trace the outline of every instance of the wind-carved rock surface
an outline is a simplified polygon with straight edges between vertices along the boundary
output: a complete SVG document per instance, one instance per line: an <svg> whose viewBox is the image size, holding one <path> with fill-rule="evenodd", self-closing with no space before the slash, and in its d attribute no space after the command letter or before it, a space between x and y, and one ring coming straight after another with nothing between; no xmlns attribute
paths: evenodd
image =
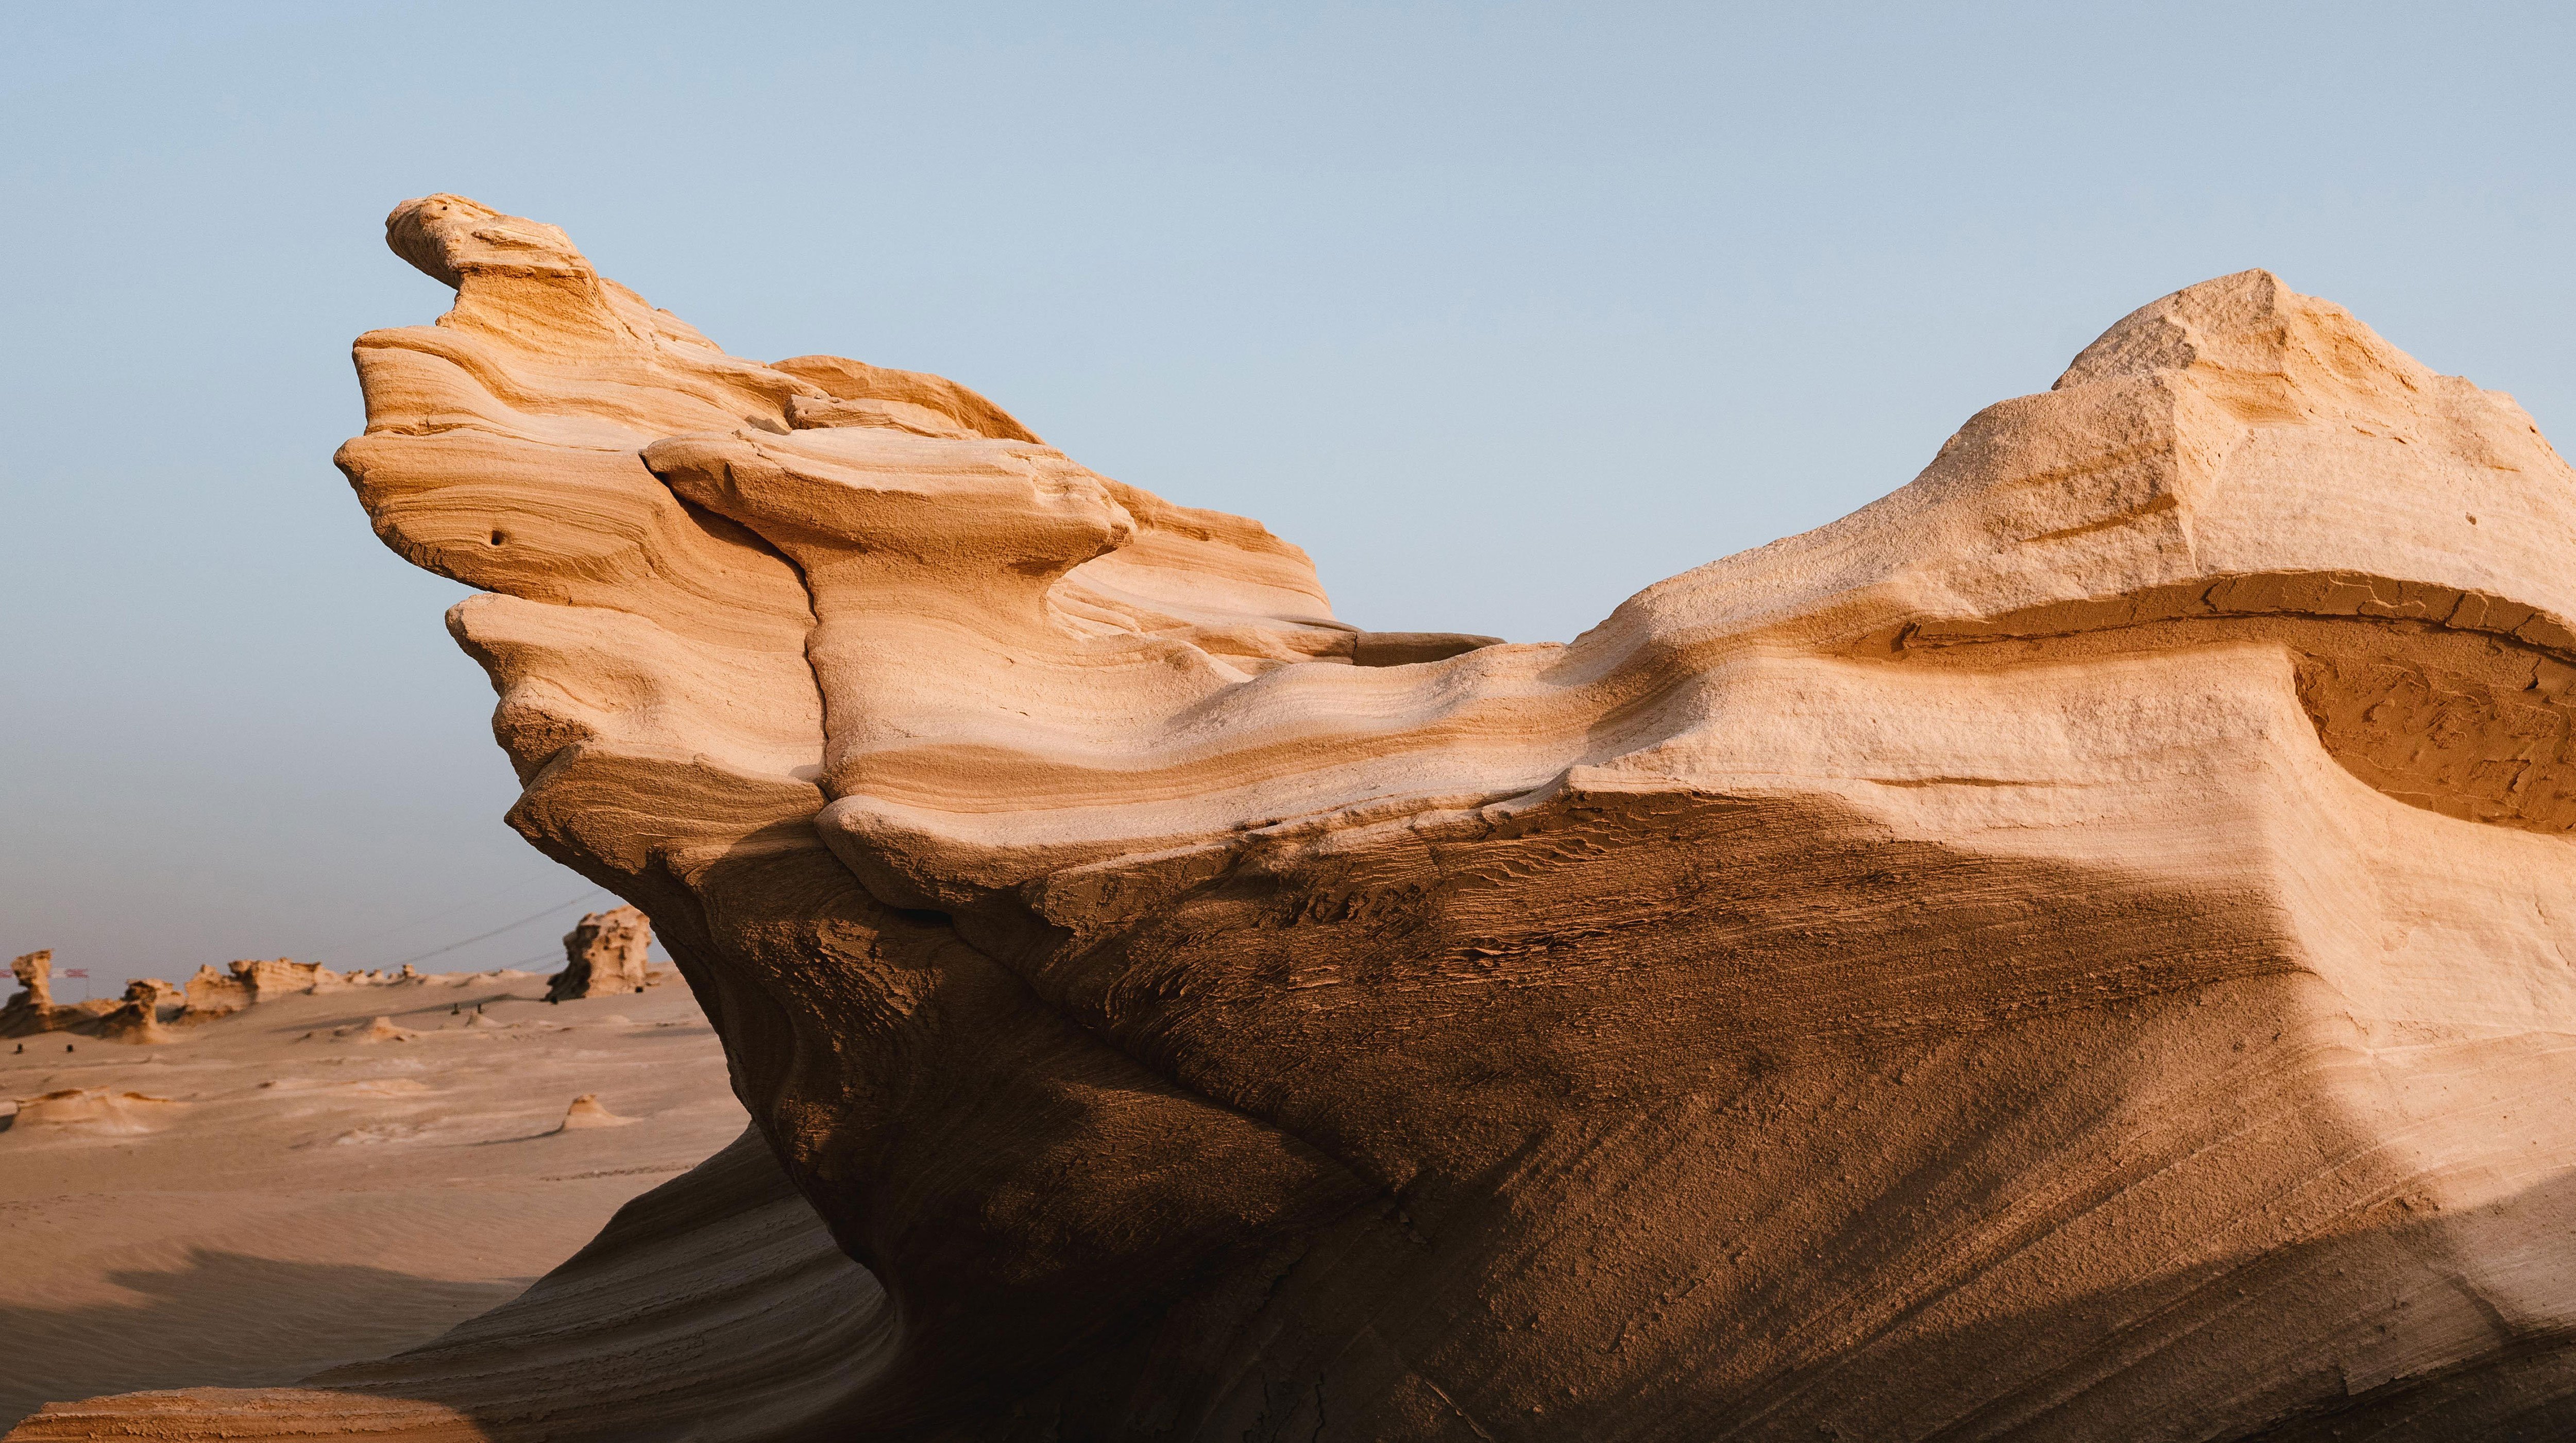
<svg viewBox="0 0 2576 1443"><path fill-rule="evenodd" d="M2510 399L2428 371L2338 309L2252 271L2190 287L2121 320L2055 384L1973 416L1913 483L1844 520L1654 584L1568 646L1359 632L1333 619L1305 556L1250 521L1177 506L1087 471L963 386L835 358L742 362L597 273L559 231L443 195L395 211L394 249L458 291L440 323L360 338L368 427L338 458L388 546L480 590L448 622L500 691L494 727L525 788L509 820L537 846L648 911L712 1019L783 1183L746 1153L641 1199L543 1302L498 1311L434 1357L282 1393L137 1395L40 1415L22 1436L330 1435L771 1438L2275 1439L2533 1437L2576 1420L2576 1113L2575 863L2568 688L2576 678L2576 479ZM866 1275L767 1234L778 1316L839 1320L797 1335L708 1294L698 1369L600 1350L557 1393L518 1362L573 1297L740 1238L689 1200L792 1186Z"/></svg>
<svg viewBox="0 0 2576 1443"><path fill-rule="evenodd" d="M552 1002L642 991L649 983L650 924L645 915L634 907L624 906L586 915L563 939L567 958L566 969L550 977L547 1000Z"/></svg>
<svg viewBox="0 0 2576 1443"><path fill-rule="evenodd" d="M11 961L11 974L20 988L0 1003L0 1038L14 1038L49 1032L74 1032L97 1036L108 1018L120 1008L117 1002L93 998L66 1005L53 1002L51 987L53 969L51 949L19 955Z"/></svg>
<svg viewBox="0 0 2576 1443"><path fill-rule="evenodd" d="M0 1037L12 1037L51 1029L56 1011L51 995L52 952L48 949L19 955L11 960L11 976L19 988L0 1003Z"/></svg>

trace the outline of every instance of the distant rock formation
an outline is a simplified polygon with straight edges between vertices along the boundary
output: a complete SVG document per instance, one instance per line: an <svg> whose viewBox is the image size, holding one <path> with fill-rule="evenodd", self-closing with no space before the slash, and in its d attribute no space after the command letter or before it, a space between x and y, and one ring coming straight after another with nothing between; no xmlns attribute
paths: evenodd
<svg viewBox="0 0 2576 1443"><path fill-rule="evenodd" d="M1305 555L1251 521L1177 505L1084 469L966 388L814 356L763 365L729 355L599 274L562 233L449 195L408 203L388 221L393 248L458 295L436 325L359 339L368 432L338 457L379 536L476 592L449 614L500 695L493 723L524 787L510 821L548 854L642 906L725 1042L737 1089L796 1194L883 1287L885 1309L845 1348L745 1315L720 1287L641 1269L739 1239L724 1205L755 1186L743 1158L678 1184L513 1306L429 1353L342 1372L317 1389L150 1394L74 1405L29 1422L33 1437L463 1437L472 1419L530 1418L557 1438L2266 1440L2576 1436L2576 477L2508 397L2433 373L2333 306L2261 271L2157 299L2112 327L2046 391L1972 416L1908 486L1843 520L1649 586L1569 645L1487 645L1335 621ZM674 1365L662 1334L541 1377L499 1338L588 1338L704 1286L704 1362Z"/></svg>
<svg viewBox="0 0 2576 1443"><path fill-rule="evenodd" d="M8 999L6 1006L42 1012L52 1006L50 986L52 951L40 950L13 958L11 965L11 974L22 990Z"/></svg>
<svg viewBox="0 0 2576 1443"><path fill-rule="evenodd" d="M419 1034L396 1024L387 1016L378 1016L363 1024L354 1024L333 1030L332 1036L336 1039L364 1044L373 1044L387 1042L409 1042Z"/></svg>
<svg viewBox="0 0 2576 1443"><path fill-rule="evenodd" d="M254 1004L262 998L338 990L352 983L328 967L281 958L272 960L235 960L226 971L219 971L210 964L202 965L182 990L189 1021L221 1016Z"/></svg>
<svg viewBox="0 0 2576 1443"><path fill-rule="evenodd" d="M571 1102L557 1132L566 1132L627 1126L636 1119L615 1114L599 1102L596 1094L586 1093L578 1096Z"/></svg>
<svg viewBox="0 0 2576 1443"><path fill-rule="evenodd" d="M0 1005L0 1038L21 1037L41 1032L64 1031L94 1032L97 1021L117 1008L117 1003L104 999L89 999L69 1005L55 1003L51 997L52 952L44 950L21 955L11 962L11 972L21 989Z"/></svg>
<svg viewBox="0 0 2576 1443"><path fill-rule="evenodd" d="M242 964L235 963L233 972L222 971L209 964L203 964L183 987L187 1013L200 1018L219 1016L250 1006L254 998L248 982L238 974Z"/></svg>
<svg viewBox="0 0 2576 1443"><path fill-rule="evenodd" d="M550 977L546 1001L555 1002L615 994L630 994L644 990L649 980L650 923L643 911L632 906L622 906L586 915L563 939L568 966Z"/></svg>
<svg viewBox="0 0 2576 1443"><path fill-rule="evenodd" d="M134 1044L152 1044L168 1041L170 1035L163 1025L165 1007L184 1008L186 991L163 979L130 979L121 1002L99 1019L98 1035L108 1039Z"/></svg>
<svg viewBox="0 0 2576 1443"><path fill-rule="evenodd" d="M266 996L280 996L338 990L347 984L341 974L318 963L298 963L288 959L234 961L230 964L232 973L246 984L251 1000L255 1002Z"/></svg>
<svg viewBox="0 0 2576 1443"><path fill-rule="evenodd" d="M182 1006L188 1001L185 987L157 978L129 979L124 996L125 1001L141 1003L155 1010L156 1015L160 1009Z"/></svg>
<svg viewBox="0 0 2576 1443"><path fill-rule="evenodd" d="M11 961L11 973L20 990L10 995L0 1006L0 1038L25 1036L32 1033L52 1030L57 1009L52 1002L50 984L52 954L49 949L19 955Z"/></svg>

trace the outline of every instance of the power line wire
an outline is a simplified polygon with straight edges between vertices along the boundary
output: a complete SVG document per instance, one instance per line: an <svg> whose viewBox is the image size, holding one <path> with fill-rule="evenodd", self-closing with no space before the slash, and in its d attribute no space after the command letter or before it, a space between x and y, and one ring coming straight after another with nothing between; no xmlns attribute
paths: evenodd
<svg viewBox="0 0 2576 1443"><path fill-rule="evenodd" d="M555 879L550 875L540 875L419 917L357 937L344 939L313 949L311 955L329 954L384 938L427 922L438 920Z"/></svg>
<svg viewBox="0 0 2576 1443"><path fill-rule="evenodd" d="M393 962L382 964L387 969L409 965L500 935L604 894L603 889L593 888L564 902L553 905L515 921L479 934Z"/></svg>

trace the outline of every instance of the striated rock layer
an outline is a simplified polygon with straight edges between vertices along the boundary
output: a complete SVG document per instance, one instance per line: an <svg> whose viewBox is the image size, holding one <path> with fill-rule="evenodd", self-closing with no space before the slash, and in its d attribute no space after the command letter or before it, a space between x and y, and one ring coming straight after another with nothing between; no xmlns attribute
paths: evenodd
<svg viewBox="0 0 2576 1443"><path fill-rule="evenodd" d="M382 539L413 562L482 589L448 619L501 693L494 727L525 788L509 819L531 842L648 911L727 1044L734 1082L784 1177L861 1272L819 1267L795 1307L755 1316L720 1279L674 1272L656 1306L703 1310L704 1356L603 1347L570 1379L521 1367L502 1314L419 1360L485 1390L469 1424L396 1413L405 1359L295 1395L148 1395L80 1404L81 1436L526 1436L560 1389L549 1438L2478 1439L2576 1428L2576 1112L2576 851L2568 687L2576 680L2576 479L2510 399L2428 371L2342 311L2252 271L2178 291L2119 322L2047 391L1979 412L1911 484L1847 519L1653 585L1570 646L1360 631L1334 620L1304 555L1248 520L1178 506L1086 470L963 386L837 358L742 362L597 273L559 231L441 195L394 212L393 248L458 293L440 323L360 338L369 425L338 457ZM572 1313L659 1275L614 1229L549 1285ZM714 1180L657 1193L670 1227L725 1244ZM744 1358L774 1369L775 1409L738 1407Z"/></svg>

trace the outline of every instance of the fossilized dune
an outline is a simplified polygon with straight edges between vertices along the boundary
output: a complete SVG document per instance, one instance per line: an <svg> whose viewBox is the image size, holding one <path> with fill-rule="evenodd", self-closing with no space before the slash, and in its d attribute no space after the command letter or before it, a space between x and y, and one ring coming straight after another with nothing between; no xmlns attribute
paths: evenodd
<svg viewBox="0 0 2576 1443"><path fill-rule="evenodd" d="M793 1184L888 1298L795 1419L666 1413L689 1436L1329 1438L2287 1438L2366 1422L2384 1437L2501 1438L2576 1415L2575 1214L2576 971L2576 789L2568 770L2576 479L2509 399L2425 370L2337 308L2247 271L2137 311L2079 356L2053 389L1974 416L1914 483L1845 520L1653 585L1570 646L1359 632L1333 619L1304 556L1251 522L1178 507L1086 471L953 382L828 358L744 363L597 275L559 231L437 196L395 212L394 247L459 292L442 323L360 339L369 428L340 458L387 544L480 589L450 626L493 676L527 837L648 911L726 1041L736 1087ZM585 1390L661 1395L680 1375L602 1352ZM173 1427L303 1403L188 1395L150 1414Z"/></svg>
<svg viewBox="0 0 2576 1443"><path fill-rule="evenodd" d="M8 1435L13 1440L198 1437L215 1427L234 1440L359 1436L401 1443L565 1435L626 1439L685 1436L715 1418L732 1437L808 1437L870 1379L893 1328L881 1293L869 1276L841 1255L753 1133L690 1173L630 1203L589 1246L517 1299L427 1345L385 1360L330 1370L298 1388L167 1390L48 1407Z"/></svg>

